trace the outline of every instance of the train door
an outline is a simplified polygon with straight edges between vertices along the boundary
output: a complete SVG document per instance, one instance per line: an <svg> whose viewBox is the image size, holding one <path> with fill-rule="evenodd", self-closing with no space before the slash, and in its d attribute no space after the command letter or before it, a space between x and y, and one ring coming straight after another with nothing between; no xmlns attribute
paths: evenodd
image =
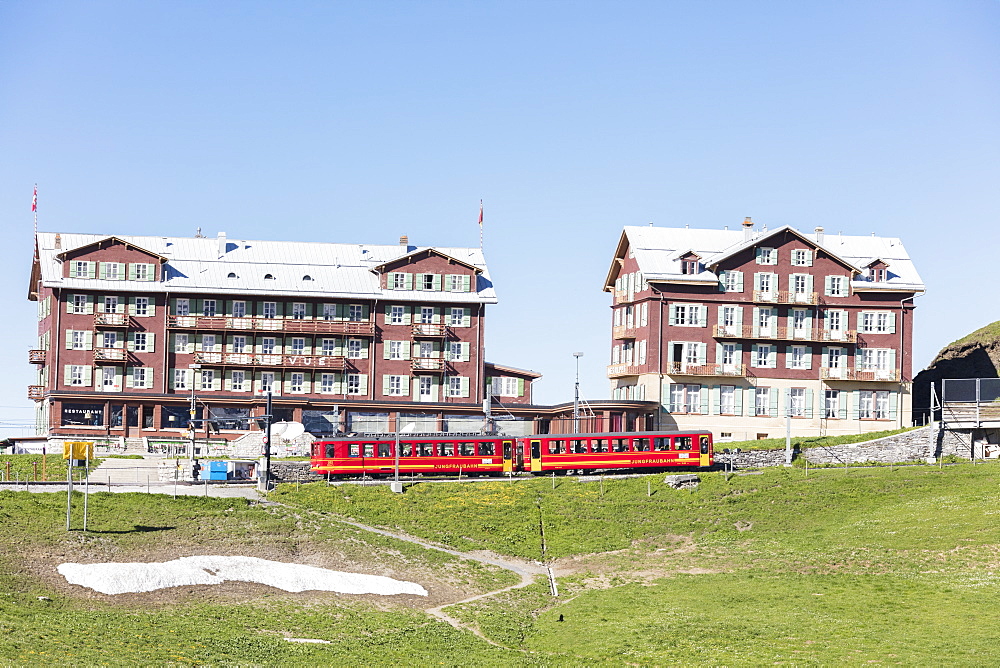
<svg viewBox="0 0 1000 668"><path fill-rule="evenodd" d="M511 439L502 441L503 469L503 473L513 472L514 468L514 443Z"/></svg>
<svg viewBox="0 0 1000 668"><path fill-rule="evenodd" d="M542 471L541 452L541 441L533 438L530 442L530 471L535 472Z"/></svg>
<svg viewBox="0 0 1000 668"><path fill-rule="evenodd" d="M700 445L699 449L700 457L700 466L705 467L710 467L712 464L712 450L711 437L703 434L700 438Z"/></svg>

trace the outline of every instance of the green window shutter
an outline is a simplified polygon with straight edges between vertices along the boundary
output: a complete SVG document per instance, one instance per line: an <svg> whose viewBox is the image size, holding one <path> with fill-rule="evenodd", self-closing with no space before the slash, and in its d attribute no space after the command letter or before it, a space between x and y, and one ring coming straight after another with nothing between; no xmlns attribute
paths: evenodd
<svg viewBox="0 0 1000 668"><path fill-rule="evenodd" d="M485 388L492 388L493 382L493 378L488 376L487 376L485 380Z"/></svg>
<svg viewBox="0 0 1000 668"><path fill-rule="evenodd" d="M203 315L203 299L190 299L190 314L194 316L199 316Z"/></svg>
<svg viewBox="0 0 1000 668"><path fill-rule="evenodd" d="M471 292L471 276L467 275L462 275L462 291L467 292ZM464 396L468 396L467 392Z"/></svg>
<svg viewBox="0 0 1000 668"><path fill-rule="evenodd" d="M888 358L889 370L891 371L896 369L896 360L897 354L896 356L897 351L894 349L889 350Z"/></svg>
<svg viewBox="0 0 1000 668"><path fill-rule="evenodd" d="M793 350L793 346L788 344L785 348L785 368L792 368Z"/></svg>
<svg viewBox="0 0 1000 668"><path fill-rule="evenodd" d="M720 271L718 274L719 283L718 281L718 288L719 292L726 292L725 283L726 275L730 272L726 271Z"/></svg>
<svg viewBox="0 0 1000 668"><path fill-rule="evenodd" d="M701 327L707 327L708 317L708 305L699 305L699 323Z"/></svg>
<svg viewBox="0 0 1000 668"><path fill-rule="evenodd" d="M698 345L698 365L705 365L707 361L706 359L707 355L707 344L701 341Z"/></svg>
<svg viewBox="0 0 1000 668"><path fill-rule="evenodd" d="M90 331L86 331L84 338L84 346L85 350L93 350L94 344L93 338L94 332Z"/></svg>
<svg viewBox="0 0 1000 668"><path fill-rule="evenodd" d="M65 330L65 350L71 350L72 346L73 330Z"/></svg>
<svg viewBox="0 0 1000 668"><path fill-rule="evenodd" d="M824 276L824 296L832 296L832 276Z"/></svg>
<svg viewBox="0 0 1000 668"><path fill-rule="evenodd" d="M851 419L858 420L860 411L860 390L854 390L850 392L851 396ZM844 392L842 395L848 393Z"/></svg>
<svg viewBox="0 0 1000 668"><path fill-rule="evenodd" d="M742 293L744 290L744 275L742 271L737 271L733 273L735 273L737 278L736 283L736 292Z"/></svg>
<svg viewBox="0 0 1000 668"><path fill-rule="evenodd" d="M403 341L401 348L402 359L407 360L411 359L411 346L408 341Z"/></svg>
<svg viewBox="0 0 1000 668"><path fill-rule="evenodd" d="M755 388L749 386L746 390L746 400L744 403L745 411L745 415L750 416L755 415Z"/></svg>
<svg viewBox="0 0 1000 668"><path fill-rule="evenodd" d="M73 309L74 295L70 294L66 296L65 309L65 313L72 313Z"/></svg>
<svg viewBox="0 0 1000 668"><path fill-rule="evenodd" d="M361 355L361 359L368 359L370 354L370 345L368 341L363 339L362 342Z"/></svg>
<svg viewBox="0 0 1000 668"><path fill-rule="evenodd" d="M708 387L702 385L702 390L700 393L701 404L700 407L700 413L706 415L709 413L709 394Z"/></svg>
<svg viewBox="0 0 1000 668"><path fill-rule="evenodd" d="M776 390L776 388L771 388L771 391L769 393L769 417L778 417L779 399L779 394Z"/></svg>
<svg viewBox="0 0 1000 668"><path fill-rule="evenodd" d="M773 344L770 348L767 361L767 368L777 368L777 346Z"/></svg>
<svg viewBox="0 0 1000 668"><path fill-rule="evenodd" d="M668 325L676 325L676 304L670 304L668 308Z"/></svg>
<svg viewBox="0 0 1000 668"><path fill-rule="evenodd" d="M524 379L519 378L517 381L517 396L520 397L524 396L525 388L525 383Z"/></svg>
<svg viewBox="0 0 1000 668"><path fill-rule="evenodd" d="M87 263L87 278L92 279L96 278L97 263L93 261Z"/></svg>
<svg viewBox="0 0 1000 668"><path fill-rule="evenodd" d="M136 279L137 273L136 264L132 263L127 264L127 279L131 281Z"/></svg>
<svg viewBox="0 0 1000 668"><path fill-rule="evenodd" d="M442 287L442 276L439 274L432 274L432 289L436 291L441 291Z"/></svg>
<svg viewBox="0 0 1000 668"><path fill-rule="evenodd" d="M155 333L149 331L146 336L147 346L147 352L155 352Z"/></svg>
<svg viewBox="0 0 1000 668"><path fill-rule="evenodd" d="M359 390L361 395L366 395L368 392L368 374L360 374L359 381Z"/></svg>
<svg viewBox="0 0 1000 668"><path fill-rule="evenodd" d="M127 370L125 378L125 388L134 388L134 368L130 366Z"/></svg>
<svg viewBox="0 0 1000 668"><path fill-rule="evenodd" d="M778 313L778 307L770 307L769 309L771 314L770 323L770 333L772 337L777 337Z"/></svg>
<svg viewBox="0 0 1000 668"><path fill-rule="evenodd" d="M222 389L222 378L220 373L216 372L213 376L212 385L212 389L218 391Z"/></svg>
<svg viewBox="0 0 1000 668"><path fill-rule="evenodd" d="M897 417L898 403L899 397L898 393L894 392L890 392L889 397L889 418L895 420Z"/></svg>
<svg viewBox="0 0 1000 668"><path fill-rule="evenodd" d="M806 266L813 266L813 258L815 251L811 250L809 250L806 255Z"/></svg>
<svg viewBox="0 0 1000 668"><path fill-rule="evenodd" d="M395 290L395 277L398 272L389 272L386 276L386 289L391 290Z"/></svg>
<svg viewBox="0 0 1000 668"><path fill-rule="evenodd" d="M390 341L383 340L382 346L383 350L383 358L381 359L387 360L391 357L389 356L390 350Z"/></svg>
<svg viewBox="0 0 1000 668"><path fill-rule="evenodd" d="M410 393L410 376L401 376L401 396L408 396Z"/></svg>
<svg viewBox="0 0 1000 668"><path fill-rule="evenodd" d="M757 366L756 362L757 358L759 344L753 343L755 344L751 344L751 366Z"/></svg>
<svg viewBox="0 0 1000 668"><path fill-rule="evenodd" d="M760 307L753 307L752 312L753 317L752 324L752 338L758 338L760 334Z"/></svg>
<svg viewBox="0 0 1000 668"><path fill-rule="evenodd" d="M136 333L129 331L131 332L127 332L126 339L126 349L129 351L134 351L134 334Z"/></svg>
<svg viewBox="0 0 1000 668"><path fill-rule="evenodd" d="M202 340L203 334L196 334L194 337L194 352L201 352L203 349L203 345Z"/></svg>
<svg viewBox="0 0 1000 668"><path fill-rule="evenodd" d="M743 323L743 306L736 306L735 315L736 313L735 323L738 327L742 327Z"/></svg>
<svg viewBox="0 0 1000 668"><path fill-rule="evenodd" d="M389 396L390 388L390 375L382 375L382 396Z"/></svg>
<svg viewBox="0 0 1000 668"><path fill-rule="evenodd" d="M412 322L412 307L408 305L404 306L403 317L403 325L409 326Z"/></svg>
<svg viewBox="0 0 1000 668"><path fill-rule="evenodd" d="M89 315L94 314L94 309L95 299L94 295L87 295L86 300L86 304L85 313Z"/></svg>
<svg viewBox="0 0 1000 668"><path fill-rule="evenodd" d="M713 385L710 390L711 394L711 398L710 415L716 415L720 414L721 400L721 390L719 385Z"/></svg>
<svg viewBox="0 0 1000 668"><path fill-rule="evenodd" d="M821 367L825 368L829 367L829 346L824 346L821 350Z"/></svg>
<svg viewBox="0 0 1000 668"><path fill-rule="evenodd" d="M470 396L470 379L467 377L460 377L460 397L466 398Z"/></svg>
<svg viewBox="0 0 1000 668"><path fill-rule="evenodd" d="M441 316L442 314L441 307L433 307L433 311L432 324L441 324Z"/></svg>
<svg viewBox="0 0 1000 668"><path fill-rule="evenodd" d="M734 390L734 415L743 415L743 395L744 393L742 389L737 386Z"/></svg>
<svg viewBox="0 0 1000 668"><path fill-rule="evenodd" d="M93 376L93 368L88 365L83 367L84 371L83 376L83 382L84 386L92 386L94 381Z"/></svg>
<svg viewBox="0 0 1000 668"><path fill-rule="evenodd" d="M807 346L807 352L805 360L805 369L812 369L812 362L813 354L814 350L813 350L812 346Z"/></svg>
<svg viewBox="0 0 1000 668"><path fill-rule="evenodd" d="M467 307L463 309L462 323L462 327L471 327L471 308Z"/></svg>
<svg viewBox="0 0 1000 668"><path fill-rule="evenodd" d="M838 419L846 420L848 415L849 394L846 392L837 390L838 404L838 408L837 415Z"/></svg>
<svg viewBox="0 0 1000 668"><path fill-rule="evenodd" d="M392 305L386 304L384 308L384 315L386 320L386 324L389 324L392 313Z"/></svg>
<svg viewBox="0 0 1000 668"><path fill-rule="evenodd" d="M362 312L361 316L364 321L370 320L371 316L371 305L367 304L362 304Z"/></svg>
<svg viewBox="0 0 1000 668"><path fill-rule="evenodd" d="M148 297L149 300L148 305L148 316L155 316L156 304L156 297L152 295Z"/></svg>
<svg viewBox="0 0 1000 668"><path fill-rule="evenodd" d="M404 290L413 290L413 279L414 277L412 273L404 273Z"/></svg>
<svg viewBox="0 0 1000 668"><path fill-rule="evenodd" d="M106 280L107 270L108 263L102 262L98 264L98 278L102 280Z"/></svg>
<svg viewBox="0 0 1000 668"><path fill-rule="evenodd" d="M717 324L721 326L724 324L724 314L725 306L717 306Z"/></svg>
<svg viewBox="0 0 1000 668"><path fill-rule="evenodd" d="M805 417L810 418L814 417L814 391L807 388L805 392Z"/></svg>
<svg viewBox="0 0 1000 668"><path fill-rule="evenodd" d="M806 274L806 290L809 294L814 291L814 278L812 274Z"/></svg>
<svg viewBox="0 0 1000 668"><path fill-rule="evenodd" d="M461 350L461 356L460 361L465 362L470 361L470 342L463 342L460 344Z"/></svg>
<svg viewBox="0 0 1000 668"><path fill-rule="evenodd" d="M893 311L888 314L888 333L892 334L896 333L896 315Z"/></svg>
<svg viewBox="0 0 1000 668"><path fill-rule="evenodd" d="M758 247L754 249L755 253L755 261L757 264L761 264L762 248Z"/></svg>

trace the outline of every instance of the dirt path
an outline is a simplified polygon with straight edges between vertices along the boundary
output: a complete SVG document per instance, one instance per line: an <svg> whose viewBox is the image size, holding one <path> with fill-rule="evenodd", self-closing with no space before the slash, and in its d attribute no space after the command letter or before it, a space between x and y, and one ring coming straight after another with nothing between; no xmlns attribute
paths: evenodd
<svg viewBox="0 0 1000 668"><path fill-rule="evenodd" d="M497 555L462 552L437 545L404 533L394 532L343 519L329 518L354 527L366 531L419 545L423 548L437 550L461 558L495 566L518 574L521 579L520 583L467 598L462 600L424 609L425 612L449 624L457 629L470 632L492 645L505 649L512 649L499 644L483 635L477 627L468 625L446 614L442 608L470 602L495 595L532 584L538 575L547 575L546 567L539 563L520 560L510 560L501 558Z"/></svg>

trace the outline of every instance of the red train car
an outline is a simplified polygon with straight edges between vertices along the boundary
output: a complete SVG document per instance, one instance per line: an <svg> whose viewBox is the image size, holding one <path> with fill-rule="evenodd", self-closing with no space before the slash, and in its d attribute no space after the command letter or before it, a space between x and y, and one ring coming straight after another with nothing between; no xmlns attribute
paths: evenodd
<svg viewBox="0 0 1000 668"><path fill-rule="evenodd" d="M711 467L714 462L712 434L706 431L690 432L647 432L537 435L517 438L509 437L444 435L400 438L399 469L401 474L443 474L496 475L518 472L541 474L552 472L564 473L622 469L637 470ZM340 477L367 475L378 476L393 474L396 466L395 438L391 437L372 438L343 437L334 439L314 441L311 468L315 473Z"/></svg>

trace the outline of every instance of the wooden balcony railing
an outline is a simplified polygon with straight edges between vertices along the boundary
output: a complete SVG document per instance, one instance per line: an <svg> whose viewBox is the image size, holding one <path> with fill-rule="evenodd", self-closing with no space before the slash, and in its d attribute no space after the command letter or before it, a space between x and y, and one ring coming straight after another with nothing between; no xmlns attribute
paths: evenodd
<svg viewBox="0 0 1000 668"><path fill-rule="evenodd" d="M673 362L668 365L667 373L673 375L718 376L745 377L747 372L744 364L713 364L695 365Z"/></svg>
<svg viewBox="0 0 1000 668"><path fill-rule="evenodd" d="M127 327L129 324L129 317L127 314L111 313L95 313L95 327Z"/></svg>
<svg viewBox="0 0 1000 668"><path fill-rule="evenodd" d="M37 363L44 364L46 361L46 350L29 350L29 363Z"/></svg>
<svg viewBox="0 0 1000 668"><path fill-rule="evenodd" d="M900 378L900 369L875 369L839 368L821 367L820 372L821 379L832 381L863 381L886 382L898 382Z"/></svg>
<svg viewBox="0 0 1000 668"><path fill-rule="evenodd" d="M857 343L857 332L853 330L829 330L821 328L807 328L777 327L769 329L762 329L756 328L751 325L714 325L713 330L713 336L717 338L731 338L803 341L853 343Z"/></svg>
<svg viewBox="0 0 1000 668"><path fill-rule="evenodd" d="M375 330L373 321L298 320L255 317L201 316L183 316L167 315L167 327L179 329L258 331L298 333L341 334L365 336L373 336Z"/></svg>
<svg viewBox="0 0 1000 668"><path fill-rule="evenodd" d="M208 352L196 352L193 358L195 363L216 366L254 366L300 368L318 368L336 370L346 370L346 359L342 356L309 355L263 354Z"/></svg>
<svg viewBox="0 0 1000 668"><path fill-rule="evenodd" d="M796 304L818 304L818 292L801 292L774 290L772 291L763 291L753 290L753 301L759 303Z"/></svg>
<svg viewBox="0 0 1000 668"><path fill-rule="evenodd" d="M638 375L646 370L646 365L613 364L607 367L607 376L610 378L614 378Z"/></svg>
<svg viewBox="0 0 1000 668"><path fill-rule="evenodd" d="M35 401L39 401L43 399L45 387L41 385L28 385L28 399Z"/></svg>
<svg viewBox="0 0 1000 668"><path fill-rule="evenodd" d="M415 337L435 337L433 338L444 337L447 333L447 327L441 324L415 323L417 324L412 324L412 335Z"/></svg>
<svg viewBox="0 0 1000 668"><path fill-rule="evenodd" d="M95 363L116 363L126 361L126 351L122 348L95 348L93 358Z"/></svg>
<svg viewBox="0 0 1000 668"><path fill-rule="evenodd" d="M445 360L436 358L415 358L411 360L411 369L414 371L444 371L446 367L446 363Z"/></svg>
<svg viewBox="0 0 1000 668"><path fill-rule="evenodd" d="M621 325L621 326L613 326L613 339L618 340L636 339L636 327L634 326Z"/></svg>

